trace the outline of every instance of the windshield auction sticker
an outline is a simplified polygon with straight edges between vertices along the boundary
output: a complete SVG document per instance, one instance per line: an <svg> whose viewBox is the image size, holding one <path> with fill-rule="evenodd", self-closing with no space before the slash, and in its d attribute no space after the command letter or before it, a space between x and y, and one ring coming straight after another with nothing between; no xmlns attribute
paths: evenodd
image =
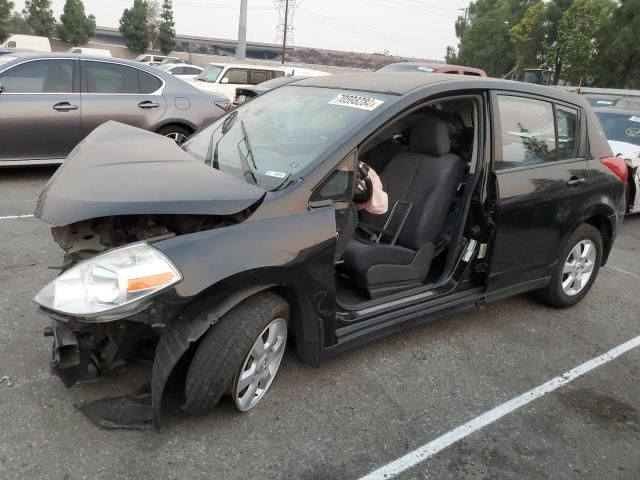
<svg viewBox="0 0 640 480"><path fill-rule="evenodd" d="M337 105L360 109L368 111L372 111L384 103L384 101L375 98L355 95L341 94L328 103L332 105Z"/></svg>

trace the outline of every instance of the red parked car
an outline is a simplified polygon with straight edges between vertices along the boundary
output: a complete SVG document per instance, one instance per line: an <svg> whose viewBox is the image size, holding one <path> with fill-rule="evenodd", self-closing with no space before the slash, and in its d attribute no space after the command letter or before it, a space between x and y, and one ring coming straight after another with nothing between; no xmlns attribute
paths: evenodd
<svg viewBox="0 0 640 480"><path fill-rule="evenodd" d="M475 76L485 77L487 76L486 72L481 69L470 67L437 63L426 63L405 62L401 63L395 63L384 66L375 71L388 72L414 72L437 73L442 73Z"/></svg>

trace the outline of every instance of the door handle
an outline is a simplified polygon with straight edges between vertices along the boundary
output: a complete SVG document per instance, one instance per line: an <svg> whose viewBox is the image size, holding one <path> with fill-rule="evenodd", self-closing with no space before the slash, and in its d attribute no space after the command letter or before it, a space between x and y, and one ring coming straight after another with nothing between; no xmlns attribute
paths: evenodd
<svg viewBox="0 0 640 480"><path fill-rule="evenodd" d="M575 176L573 176L567 181L567 185L571 187L578 186L584 183L585 183L586 179L584 178L579 178Z"/></svg>
<svg viewBox="0 0 640 480"><path fill-rule="evenodd" d="M73 105L68 102L61 102L56 104L52 106L52 108L57 111L62 112L66 112L75 110L79 109L77 105Z"/></svg>
<svg viewBox="0 0 640 480"><path fill-rule="evenodd" d="M157 108L160 106L159 103L154 102L150 101L143 101L138 104L138 107L142 109L146 109Z"/></svg>

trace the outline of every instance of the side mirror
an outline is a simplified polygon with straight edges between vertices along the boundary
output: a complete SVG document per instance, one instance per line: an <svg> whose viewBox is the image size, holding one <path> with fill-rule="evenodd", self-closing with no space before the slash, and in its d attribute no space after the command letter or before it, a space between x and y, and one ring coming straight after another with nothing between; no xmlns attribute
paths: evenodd
<svg viewBox="0 0 640 480"><path fill-rule="evenodd" d="M222 84L227 84L229 83L229 79L228 78L224 78L219 82Z"/></svg>

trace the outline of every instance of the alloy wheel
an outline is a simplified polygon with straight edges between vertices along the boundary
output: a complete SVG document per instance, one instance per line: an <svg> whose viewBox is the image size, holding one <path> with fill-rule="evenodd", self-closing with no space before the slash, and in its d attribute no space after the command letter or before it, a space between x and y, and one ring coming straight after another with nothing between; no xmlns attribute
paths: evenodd
<svg viewBox="0 0 640 480"><path fill-rule="evenodd" d="M247 411L253 408L262 398L270 386L279 368L284 353L287 336L287 322L282 318L276 318L269 324L257 338L243 362L241 368L236 375L233 390L233 397L237 407L241 411Z"/></svg>
<svg viewBox="0 0 640 480"><path fill-rule="evenodd" d="M590 240L586 239L579 242L570 252L565 262L562 275L562 288L564 293L569 296L574 296L580 293L588 283L593 273L597 256L595 244Z"/></svg>
<svg viewBox="0 0 640 480"><path fill-rule="evenodd" d="M171 132L166 134L165 135L165 136L172 139L179 145L183 144L187 139L188 137L185 135L181 133L177 132Z"/></svg>

